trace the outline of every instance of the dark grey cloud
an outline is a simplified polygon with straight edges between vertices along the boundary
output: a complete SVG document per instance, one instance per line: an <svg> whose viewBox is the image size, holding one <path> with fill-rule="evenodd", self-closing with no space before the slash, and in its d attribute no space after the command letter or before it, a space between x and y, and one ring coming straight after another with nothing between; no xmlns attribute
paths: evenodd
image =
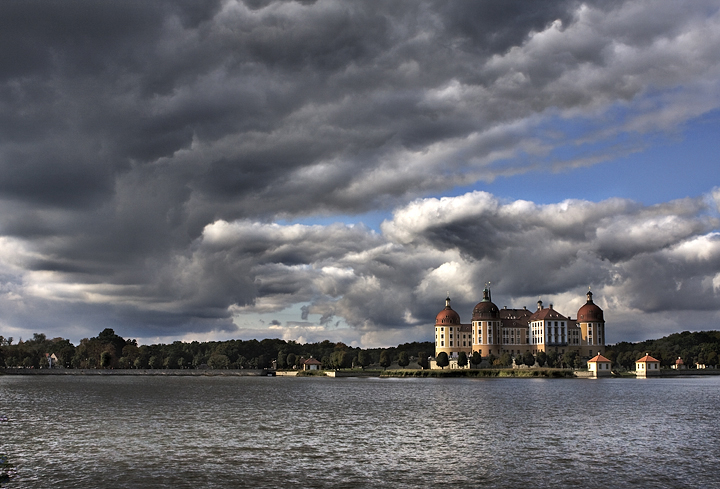
<svg viewBox="0 0 720 489"><path fill-rule="evenodd" d="M9 326L50 324L53 314L22 323L34 304L93 334L95 321L79 319L85 307L146 336L234 329L233 314L247 310L269 312L302 302L327 325L339 318L361 330L373 331L384 326L412 327L428 314L433 271L449 262L468 263L489 275L500 275L520 293L572 289L583 275L598 273L608 261L632 269L633 260L708 232L695 202L670 203L668 208L644 208L630 202L580 203L569 206L583 218L569 223L522 212L508 220L508 208L434 224L417 233L401 223L406 204L416 197L532 169L556 169L609 158L601 151L580 162L548 156L556 146L608 140L620 133L631 135L627 152L642 144L632 138L670 129L719 105L720 17L715 2L697 2L690 7L661 2L348 2L321 0L314 2L249 1L245 2L61 2L9 1L0 3L0 237L5 254L2 272ZM398 215L383 237L360 227L264 228L279 219L395 209ZM554 117L598 121L619 104L629 110L611 124L591 124L578 136L542 126ZM533 272L541 260L564 273ZM217 243L212 234L239 231L227 242ZM524 271L499 273L510 262ZM663 232L636 233L654 225Z"/></svg>

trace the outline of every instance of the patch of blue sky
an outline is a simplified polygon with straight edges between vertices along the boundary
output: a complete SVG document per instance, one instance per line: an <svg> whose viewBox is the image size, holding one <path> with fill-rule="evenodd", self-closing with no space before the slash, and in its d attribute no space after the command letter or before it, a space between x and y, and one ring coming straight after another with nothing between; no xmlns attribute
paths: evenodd
<svg viewBox="0 0 720 489"><path fill-rule="evenodd" d="M567 199L582 199L596 202L613 197L626 198L648 205L689 197L700 197L720 184L720 112L716 110L687 122L676 131L643 134L622 132L607 138L589 139L598 129L596 122L586 120L553 118L539 137L557 144L559 131L564 142L553 149L535 169L510 176L500 176L493 181L457 188L448 194L460 194L474 190L483 190L507 200L525 199L541 204L558 202ZM519 157L528 161L520 166L532 166L529 155ZM618 120L624 119L620 114L615 114Z"/></svg>

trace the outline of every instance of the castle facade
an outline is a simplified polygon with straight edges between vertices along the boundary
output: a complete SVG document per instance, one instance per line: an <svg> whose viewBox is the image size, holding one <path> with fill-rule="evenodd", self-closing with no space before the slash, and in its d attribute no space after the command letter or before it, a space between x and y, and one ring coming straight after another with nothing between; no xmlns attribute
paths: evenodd
<svg viewBox="0 0 720 489"><path fill-rule="evenodd" d="M588 291L586 303L578 311L575 319L563 315L554 309L552 304L544 308L542 301L538 301L537 310L498 308L491 300L489 285L483 291L483 298L473 309L471 323L463 324L458 313L451 308L449 296L446 300L446 307L437 314L435 326L435 356L444 351L451 359L464 352L469 356L476 351L485 358L491 354L497 357L507 352L513 356L521 355L528 351L534 354L554 351L560 355L571 350L577 351L580 357L586 360L596 355L605 353L605 323L602 309L592 302L592 292Z"/></svg>

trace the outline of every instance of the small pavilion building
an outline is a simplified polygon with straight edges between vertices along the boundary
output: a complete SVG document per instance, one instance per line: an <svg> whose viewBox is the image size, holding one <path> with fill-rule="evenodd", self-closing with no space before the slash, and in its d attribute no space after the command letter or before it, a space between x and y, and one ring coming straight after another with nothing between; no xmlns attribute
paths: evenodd
<svg viewBox="0 0 720 489"><path fill-rule="evenodd" d="M316 359L312 358L310 358L302 362L303 370L319 370L321 367L322 363Z"/></svg>
<svg viewBox="0 0 720 489"><path fill-rule="evenodd" d="M687 367L681 357L678 357L678 358L675 362L671 367L672 368L678 370L683 370L687 368Z"/></svg>
<svg viewBox="0 0 720 489"><path fill-rule="evenodd" d="M636 361L636 376L639 378L646 378L652 376L660 376L660 361L652 357L651 357L647 352L645 356Z"/></svg>
<svg viewBox="0 0 720 489"><path fill-rule="evenodd" d="M611 366L612 362L608 359L602 355L599 354L587 361L588 371L591 372L593 377L607 377L611 376Z"/></svg>

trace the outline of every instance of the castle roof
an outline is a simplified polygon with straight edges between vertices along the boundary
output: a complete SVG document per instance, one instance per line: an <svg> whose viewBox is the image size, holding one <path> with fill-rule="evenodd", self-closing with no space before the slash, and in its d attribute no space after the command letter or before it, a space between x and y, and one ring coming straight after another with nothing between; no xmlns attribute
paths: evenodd
<svg viewBox="0 0 720 489"><path fill-rule="evenodd" d="M436 315L436 325L448 324L449 325L459 325L461 321L458 313L451 308L450 304L450 300L449 295L446 299L446 307Z"/></svg>
<svg viewBox="0 0 720 489"><path fill-rule="evenodd" d="M600 307L593 303L592 296L592 292L588 291L587 296L587 300L586 304L581 307L578 311L577 319L580 322L597 321L604 322L603 313L602 309Z"/></svg>
<svg viewBox="0 0 720 489"><path fill-rule="evenodd" d="M550 307L546 308L539 309L529 317L529 321L546 320L550 319L555 320L568 320L568 318L559 313L550 305Z"/></svg>
<svg viewBox="0 0 720 489"><path fill-rule="evenodd" d="M503 327L528 327L528 323L529 319L532 314L528 309L510 309L504 308L499 310L499 316L502 321Z"/></svg>
<svg viewBox="0 0 720 489"><path fill-rule="evenodd" d="M499 309L491 300L491 296L489 287L486 287L483 291L483 298L474 308L472 318L473 321L487 319L494 319L499 317Z"/></svg>
<svg viewBox="0 0 720 489"><path fill-rule="evenodd" d="M592 358L593 359L588 360L588 364L590 362L603 362L612 363L611 360L607 359L607 358L600 354L599 354Z"/></svg>

